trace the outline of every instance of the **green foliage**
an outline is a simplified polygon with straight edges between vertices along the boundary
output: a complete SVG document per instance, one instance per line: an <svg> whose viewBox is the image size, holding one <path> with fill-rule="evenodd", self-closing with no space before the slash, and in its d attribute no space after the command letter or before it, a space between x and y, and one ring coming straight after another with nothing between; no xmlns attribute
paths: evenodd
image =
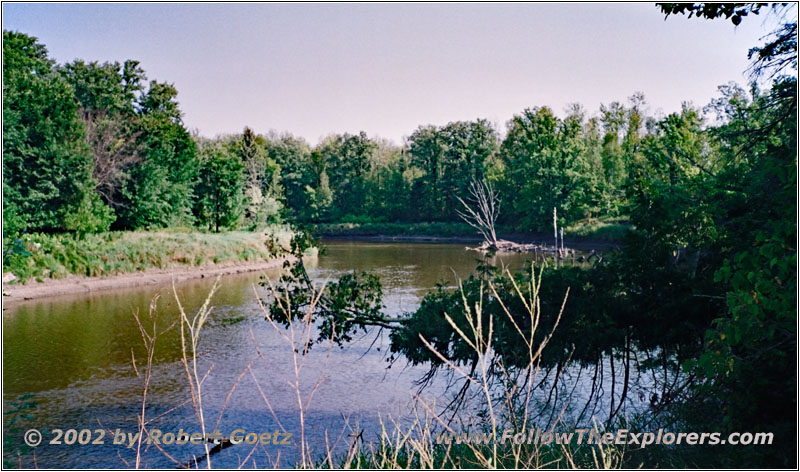
<svg viewBox="0 0 800 472"><path fill-rule="evenodd" d="M94 195L87 193L77 206L71 209L64 219L64 224L66 229L75 232L80 235L107 231L115 218L113 210L104 204Z"/></svg>
<svg viewBox="0 0 800 472"><path fill-rule="evenodd" d="M778 80L768 94L755 91L752 101L745 100L739 93L729 94L732 98L721 110L734 115L714 133L725 145L722 156L725 166L716 177L713 190L715 222L720 229L717 241L720 258L712 275L724 295L727 310L721 311L705 334L705 352L686 367L695 369L704 380L696 388L704 399L705 415L694 416L706 421L711 411L722 417L727 430L771 430L782 440L774 446L781 451L793 450L796 427L786 422L785 412L797 407L792 398L796 392L797 246L796 207L797 179L796 78ZM771 457L770 463L780 467L790 466L784 454ZM764 452L752 451L753 456L762 461Z"/></svg>
<svg viewBox="0 0 800 472"><path fill-rule="evenodd" d="M547 107L525 110L521 115L517 115L509 122L508 133L501 146L501 152L505 165L505 174L501 184L504 195L516 194L515 198L511 198L503 221L512 222L521 230L542 230L551 226L553 208L557 208L560 216L568 222L590 216L600 203L600 186L602 177L598 153L589 151L587 144L596 143L597 139L586 139L584 125L584 112L576 106L564 120L559 119Z"/></svg>
<svg viewBox="0 0 800 472"><path fill-rule="evenodd" d="M121 114L132 115L135 111L134 106L137 96L142 90L141 82L145 80L144 72L137 61L127 61L123 64L116 62L103 64L96 62L87 63L81 60L76 60L58 68L59 72L65 80L73 86L76 100L80 103L81 109L94 112L101 111L112 115Z"/></svg>
<svg viewBox="0 0 800 472"><path fill-rule="evenodd" d="M324 170L320 175L318 184L315 188L309 185L305 186L305 200L307 204L302 213L305 220L316 221L327 221L330 217L331 210L333 203L333 194L330 187L327 174Z"/></svg>
<svg viewBox="0 0 800 472"><path fill-rule="evenodd" d="M33 38L4 30L4 142L3 157L6 236L24 231L74 231L81 234L107 230L110 224L123 229L151 228L192 224L193 193L198 173L195 143L183 126L174 86L152 81L145 90L145 74L136 61L105 63L77 61L57 67L48 57L46 49Z"/></svg>
<svg viewBox="0 0 800 472"><path fill-rule="evenodd" d="M296 230L290 243L289 258L284 264L284 268L288 269L279 279L277 285L264 281L261 285L270 285L273 301L269 309L271 319L288 327L294 320L315 317L320 320L318 342L332 342L340 345L351 340L354 333L360 330L366 331L369 327L376 326L392 328L392 323L396 321L385 318L382 313L382 287L377 276L368 272L346 274L337 280L320 287L314 285L305 268L303 257L310 248L319 246L319 241L312 237L310 232L303 230Z"/></svg>
<svg viewBox="0 0 800 472"><path fill-rule="evenodd" d="M373 154L378 146L362 132L356 136L347 134L331 136L318 147L319 158L324 162L325 173L331 182L333 208L335 209L334 218L345 215L359 213L363 211L366 200L366 179L370 169ZM320 185L318 189L322 187L322 176L320 173Z"/></svg>
<svg viewBox="0 0 800 472"><path fill-rule="evenodd" d="M218 233L222 229L235 228L239 223L244 213L245 204L243 190L245 168L239 157L226 152L217 145L211 145L201 150L201 163L200 178L197 188L197 198L194 209L197 221Z"/></svg>
<svg viewBox="0 0 800 472"><path fill-rule="evenodd" d="M93 232L108 229L128 229L200 226L255 229L289 219L300 222L458 222L458 197L463 197L471 180L486 177L502 191L501 217L518 229L529 231L545 227L554 204L567 224L583 218L617 216L619 191L628 163L616 149L626 149L627 137L620 148L607 132L605 149L598 119L584 121L582 109L575 106L564 120L549 115L557 130L539 129L517 116L501 151L496 130L485 120L421 127L411 134L406 148L368 137L365 133L332 135L313 148L291 135L258 135L248 127L241 136L225 136L212 141L225 159L213 162L201 157L197 149L210 141L191 137L182 124L176 89L173 84L149 81L137 61L98 63L79 60L55 67L43 47L20 46L31 55L12 54L12 45L23 36L8 32L6 67L4 145L4 215L7 236L29 230ZM61 135L37 122L54 103L61 103ZM628 126L628 136L638 133L635 109L612 108L624 114L614 130ZM551 131L559 135L542 149L527 141L532 133L542 133L541 140ZM235 156L243 167L239 182L232 182L230 163ZM39 136L36 142L25 142L23 129ZM224 180L230 190L218 191L213 186ZM219 166L223 176L214 177L209 166ZM40 104L14 104L33 98ZM42 73L24 75L25 67ZM35 83L16 84L23 77ZM34 187L21 183L35 180ZM33 90L22 95L15 90ZM41 110L39 117L28 115Z"/></svg>
<svg viewBox="0 0 800 472"><path fill-rule="evenodd" d="M129 228L155 228L192 223L193 189L199 175L199 165L195 143L180 121L180 114L176 99L177 91L172 85L151 82L149 90L140 97L141 119L141 142L143 146L143 164L137 167L123 192L125 203L121 218Z"/></svg>
<svg viewBox="0 0 800 472"><path fill-rule="evenodd" d="M26 228L32 230L59 231L67 229L66 218L75 207L101 208L98 195L93 192L92 159L84 140L84 131L79 117L72 87L58 76L44 46L36 42L36 38L19 33L3 31L3 180L4 184L3 205L9 216L4 218L11 232L4 230L4 236Z"/></svg>
<svg viewBox="0 0 800 472"><path fill-rule="evenodd" d="M278 199L280 195L280 169L277 163L266 154L263 138L255 135L250 128L245 128L243 135L236 145L235 151L240 157L244 170L245 212L244 216L248 228L255 229L269 223L279 223L282 206Z"/></svg>
<svg viewBox="0 0 800 472"><path fill-rule="evenodd" d="M79 106L79 113L86 131L86 141L93 158L93 176L96 180L95 189L106 204L118 211L127 207L121 192L131 177L131 172L143 159L141 136L141 124L136 111L136 99L143 89L141 84L145 79L144 72L135 61L127 61L122 65L116 62L100 64L96 62L86 63L80 60L58 67L59 75L73 87ZM124 221L120 220L117 225L124 225Z"/></svg>
<svg viewBox="0 0 800 472"><path fill-rule="evenodd" d="M554 324L567 288L571 295L540 363L545 369L570 362L597 366L607 355L629 364L632 356L642 355L636 365L675 373L677 381L651 400L650 408L656 421L676 421L688 430L771 431L777 436L772 449L742 448L726 450L725 457L684 450L692 464L725 465L756 464L791 468L796 446L796 425L785 414L796 409L797 180L796 78L779 76L765 93L753 87L749 96L736 86L725 86L706 111L717 113L717 126L709 126L700 110L684 104L681 111L655 121L644 116L642 96L633 96L629 108L616 103L602 107L599 119L584 120L577 107L562 120L545 108L527 110L512 120L497 159L484 168L507 196L506 218L529 228L549 227L549 212L554 205L576 234L581 226L590 228L594 211L608 217L622 210L630 223L622 225L623 249L589 268L567 267L543 270L540 289L530 284L530 273L499 274L484 263L454 291L441 285L425 296L417 312L398 320L376 320L379 286L364 274L345 278L333 310L319 312L326 321L343 323L346 334L361 326L383 326L391 329L392 352L435 370L445 363L428 349L421 336L453 363L474 367L478 357L457 331L468 332L469 307L480 304L484 328L493 322L493 352L507 368L520 367L526 360L525 346L512 342L515 328L527 332L534 328L515 291L523 286L522 299L538 290L542 309L536 335L540 341ZM411 163L422 171L411 185L424 214L444 217L445 188L456 188L443 171L451 162L450 135L435 127L421 127L409 138ZM780 33L761 51L773 51L755 59L756 73L769 66L776 70L797 60L793 39ZM373 231L386 225L353 218L359 224L323 226L328 231ZM792 31L792 24L782 26L778 32Z"/></svg>
<svg viewBox="0 0 800 472"><path fill-rule="evenodd" d="M16 204L8 197L4 196L3 217L3 235L4 241L8 241L24 232L27 228L27 223L25 215L20 213L20 211ZM12 193L10 186L5 185L3 189L4 193Z"/></svg>
<svg viewBox="0 0 800 472"><path fill-rule="evenodd" d="M34 37L5 30L3 34L3 267L21 278L111 274L153 267L275 256L282 244L251 241L237 233L218 235L104 232L109 228L130 229L196 225L215 230L257 227L287 219L316 224L327 234L396 234L465 235L456 212L471 180L485 178L499 190L503 228L529 232L550 229L553 207L570 236L622 238L623 249L591 267L544 269L539 287L530 271L501 275L484 261L456 292L441 285L424 297L418 311L400 320L382 315L381 282L370 273L348 274L323 289L312 284L300 258L313 242L303 232L291 241L291 252L297 259L276 289L276 301L291 301L289 311L274 303L271 316L285 324L310 312L320 318L320 338L347 343L357 331L373 326L391 329L392 352L435 369L443 364L420 340L420 334L453 363L475 365L475 353L445 318L446 313L463 332L468 324L466 305L483 304L482 316L493 317L493 348L506 367L521 366L529 356L514 338L515 329L534 329L522 300L536 292L543 306L537 341L562 317L541 362L546 368L571 362L596 366L605 355L630 360L631 353L648 353L641 365L683 370L685 380L652 408L676 415L680 425L700 430L773 431L779 439L773 450L738 449L723 465L756 464L790 468L797 432L785 414L796 409L797 180L797 80L786 72L797 67L797 23L786 20L763 44L750 50L752 77L773 79L768 91L727 85L704 111L718 115L712 126L700 110L685 104L679 112L657 119L647 116L643 95L603 105L594 117L575 104L561 118L547 107L527 108L510 120L504 140L485 119L416 128L403 148L359 134L332 135L314 147L290 135L258 135L247 127L242 135L206 140L191 137L182 123L176 88L169 83L149 82L136 61L104 63L77 61L57 67ZM659 5L664 14L728 19L734 24L777 5L665 3ZM568 288L571 297L561 313L561 304Z"/></svg>
<svg viewBox="0 0 800 472"><path fill-rule="evenodd" d="M692 401L676 406L683 422L696 430L713 426L726 431L773 431L777 439L770 451L754 448L733 450L726 465L769 464L774 467L792 467L797 435L796 425L786 420L786 412L796 409L796 354L797 128L797 78L778 76L767 93L753 86L749 97L737 86L721 86L722 97L713 101L708 110L716 113L720 126L703 131L698 112L685 106L682 113L669 116L658 125L656 134L646 139L636 160L630 189L631 219L636 229L626 252L626 268L640 267L664 272L648 283L652 287L674 286L677 277L691 283L687 292L671 299L678 309L685 311L704 299L709 301L702 318L692 331L702 342L684 363L685 370L698 379L689 386ZM773 51L754 59L754 74L779 73L786 64L796 63L796 38L782 34L797 27L792 21L781 26L762 51ZM702 5L703 16L736 15L736 9L761 8L739 4L723 6L731 11L721 14L718 5ZM630 273L635 279L645 275L644 270Z"/></svg>
<svg viewBox="0 0 800 472"><path fill-rule="evenodd" d="M82 235L29 233L22 235L4 256L3 271L13 273L20 279L15 283L25 283L34 278L63 278L71 275L102 276L135 272L153 268L162 268L205 265L211 263L224 263L274 259L289 243L291 233L285 227L273 226L262 232L246 232L206 233L186 231L146 231L108 232ZM266 244L269 239L275 240L272 245Z"/></svg>
<svg viewBox="0 0 800 472"><path fill-rule="evenodd" d="M283 199L285 203L285 209L290 217L297 218L304 207L306 202L306 187L312 183L312 178L310 164L310 147L303 139L288 135L274 136L264 139L264 146L268 157L276 164L280 177L280 182L283 189Z"/></svg>
<svg viewBox="0 0 800 472"><path fill-rule="evenodd" d="M435 221L458 220L455 210L459 204L456 197L466 194L469 184L473 178L483 178L490 164L490 160L497 148L497 134L488 121L480 119L473 122L452 122L442 127L423 126L414 131L409 138L409 152L412 164L421 170L421 176L415 180L412 192L420 198L416 219Z"/></svg>

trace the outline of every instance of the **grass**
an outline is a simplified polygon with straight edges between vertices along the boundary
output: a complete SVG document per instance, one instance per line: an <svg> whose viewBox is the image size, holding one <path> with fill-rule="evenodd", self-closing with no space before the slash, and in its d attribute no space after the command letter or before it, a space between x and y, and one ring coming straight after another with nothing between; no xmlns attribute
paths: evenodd
<svg viewBox="0 0 800 472"><path fill-rule="evenodd" d="M287 227L277 226L260 232L235 231L220 233L209 233L190 230L176 230L113 232L86 235L82 238L69 234L52 235L35 233L23 235L18 243L3 260L3 273L13 273L16 278L15 283L25 283L32 280L60 279L71 275L102 276L135 272L153 268L166 268L267 260L273 257L266 242L273 233L284 246L292 235ZM477 237L476 230L464 223L454 222L386 223L377 222L319 224L314 228L318 234L329 237L344 236L388 236ZM567 239L619 241L631 225L624 218L582 220L564 228ZM535 233L516 232L507 227L499 226L498 231L502 237L513 240L517 237Z"/></svg>
<svg viewBox="0 0 800 472"><path fill-rule="evenodd" d="M315 225L316 233L325 236L428 236L447 237L468 236L472 237L477 235L476 231L466 223L452 222L433 222L399 223L367 222L369 223L327 223Z"/></svg>
<svg viewBox="0 0 800 472"><path fill-rule="evenodd" d="M102 276L135 272L153 268L161 269L238 262L252 262L271 259L273 255L266 243L273 234L283 246L287 246L292 233L285 227L277 226L264 231L256 232L237 231L221 233L209 233L187 230L136 231L132 232L111 232L87 235L82 238L69 234L48 235L44 234L28 234L21 236L19 247L3 259L3 274L10 272L16 276L15 283L24 283L30 280L58 279L73 275Z"/></svg>
<svg viewBox="0 0 800 472"><path fill-rule="evenodd" d="M331 223L319 224L314 227L316 233L322 236L332 237L343 236L353 237L366 236L425 236L446 238L451 237L479 237L477 231L466 223L454 222L381 223L377 222L347 222L345 223ZM620 241L631 224L624 218L610 218L596 219L592 218L576 222L565 227L565 237L574 239L606 241ZM514 240L520 237L535 236L552 236L552 231L540 232L516 230L508 225L497 225L497 231L499 236L504 239Z"/></svg>
<svg viewBox="0 0 800 472"><path fill-rule="evenodd" d="M619 241L632 226L627 219L618 217L619 218L592 219L582 220L570 225L565 228L565 234L571 237L576 237L586 239L608 241Z"/></svg>
<svg viewBox="0 0 800 472"><path fill-rule="evenodd" d="M530 328L524 330L515 324L516 332L508 334L528 347L529 358L526 366L518 371L508 370L495 356L492 344L493 318L511 315L506 309L486 317L481 302L470 307L461 289L466 311L466 325L462 331L447 314L445 318L475 353L477 362L469 373L449 360L423 338L423 342L457 378L468 381L478 403L471 403L458 426L447 421L447 412L435 413L440 409L415 394L413 422L404 426L383 415L381 436L378 441L365 441L356 434L347 452L333 452L326 441L325 451L310 446L305 435L308 410L315 394L328 377L327 372L308 374L305 369L314 329L314 311L325 290L325 285L309 296L310 304L305 314L294 318L287 316L289 327L275 321L259 296L258 301L265 319L285 342L292 366L286 374L276 372L294 393L298 405L299 431L293 431L293 444L299 451L300 460L292 464L280 463L281 457L258 457L262 467L276 468L283 466L312 469L391 469L456 468L460 469L531 468L618 468L625 465L625 447L569 444L548 446L492 442L488 444L440 444L435 438L441 433L481 432L500 437L505 428L524 433L536 426L535 390L540 374L540 356L558 323L558 319L542 342L534 341L540 318L539 293L541 274L532 273L529 287L514 286L519 299L528 311ZM212 423L213 413L203 402L204 383L213 367L213 360L200 365L198 358L201 335L212 307L212 300L217 286L216 282L201 307L194 313L187 313L173 285L173 293L179 315L164 329L159 331L155 311L158 295L152 300L148 315L133 314L140 331L146 355L132 360L134 371L142 386L141 405L136 404L138 441L132 451L123 451L118 458L129 468L143 466L146 455L161 453L178 467L211 468L217 463L216 453L222 450L204 442L204 452L183 462L160 447L143 448L143 439L165 413L156 415L149 403L152 376L155 371L154 352L160 335L176 327L180 330L181 356L178 368L184 371L188 398L182 405L191 404L201 432L217 429L234 391L247 374L255 382L264 402L262 411L271 413L280 424L270 399L275 393L263 390L258 374L252 368L255 363L264 362L268 368L274 360L261 351L251 330L254 357L231 386L218 414L216 423ZM239 467L255 465L254 448L243 458L239 456ZM498 374L506 380L498 392L493 381ZM286 306L274 290L272 302ZM498 296L490 281L485 293ZM332 340L327 347L326 362L333 346ZM252 408L258 408L258 400L254 399ZM326 349L324 343L315 347Z"/></svg>
<svg viewBox="0 0 800 472"><path fill-rule="evenodd" d="M328 376L324 374L309 378L304 371L312 337L315 309L325 290L325 285L309 295L310 302L305 314L294 318L286 312L288 327L274 320L260 297L259 304L266 320L284 340L292 358L293 369L283 379L295 393L298 407L299 431L294 431L294 444L299 450L300 460L293 464L281 464L279 456L266 466L273 468L288 465L295 468L316 469L414 469L447 468L467 469L522 468L620 468L624 463L625 450L616 446L567 444L547 446L494 441L484 444L441 444L435 438L442 433L458 433L446 418L446 412L435 414L436 405L428 403L419 396L414 397L414 418L411 425L402 426L390 417L381 420L382 432L378 442L360 442L357 434L346 453L334 453L326 440L326 451L313 450L306 438L306 417L312 398ZM508 311L484 317L482 302L470 307L460 287L466 311L466 329L462 331L449 316L444 316L458 334L475 352L478 361L469 373L440 353L422 337L423 344L440 358L446 368L469 384L479 402L472 405L462 425L472 425L475 430L499 438L503 430L509 428L525 434L534 427L535 386L539 375L540 356L552 332L541 343L533 340L540 318L539 292L541 276L532 271L530 287L515 286L516 292L528 312L531 329L523 330L515 324L519 342L528 346L529 358L527 366L518 372L506 369L494 355L492 336L494 316L512 316ZM200 401L202 382L208 374L197 370L196 349L205 317L210 309L214 288L193 318L185 314L176 291L174 295L180 311L181 335L183 351L182 361L191 389L191 400L201 430L206 431L206 416ZM263 356L253 337L257 358L245 367L230 392L248 372L262 394L264 411L269 411L280 422L252 367L259 360L268 364L273 361ZM205 455L192 459L191 464L210 468L214 451L206 447ZM502 391L496 391L494 381L498 373L508 381ZM290 306L273 290L271 300L282 308ZM146 410L147 378L143 396L142 419ZM229 393L219 413L220 418L228 405ZM239 462L239 468L246 465L252 452ZM146 347L156 337L143 335ZM490 281L486 292L498 295ZM561 311L552 329L556 329L561 316ZM136 464L140 460L142 452L136 452ZM329 357L333 343L332 339L327 349Z"/></svg>

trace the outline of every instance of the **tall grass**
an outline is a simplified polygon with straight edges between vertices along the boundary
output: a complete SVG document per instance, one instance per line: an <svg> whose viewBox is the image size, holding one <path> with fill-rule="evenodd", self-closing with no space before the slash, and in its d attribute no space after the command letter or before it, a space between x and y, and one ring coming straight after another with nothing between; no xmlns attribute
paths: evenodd
<svg viewBox="0 0 800 472"><path fill-rule="evenodd" d="M555 324L539 344L534 341L541 314L541 308L538 296L541 280L533 271L529 286L524 288L514 284L514 288L528 315L531 329L523 330L503 304L501 313L485 313L483 304L484 296L494 295L500 301L494 285L489 281L478 301L470 306L461 286L467 329L460 328L458 323L445 313L445 318L459 337L475 354L475 362L470 370L455 363L421 336L422 343L458 378L466 382L466 388L458 394L466 398L470 389L475 393L471 401L460 403L460 411L451 411L454 405L437 412L437 404L415 395L415 414L411 425L402 426L400 421L392 421L384 427L378 444L367 444L336 461L329 455L318 465L335 468L540 468L544 467L567 468L617 468L622 466L623 451L614 446L569 444L561 445L516 444L512 441L500 442L505 429L526 435L535 427L534 422L537 418L535 387L541 375L539 366L542 353L558 325L564 304ZM494 351L492 344L495 316L508 316L518 335L517 341L526 347L528 356L525 368L517 369L506 368ZM454 435L476 433L494 438L486 443L438 443L435 439L444 433ZM565 424L554 421L549 431Z"/></svg>
<svg viewBox="0 0 800 472"><path fill-rule="evenodd" d="M249 232L239 231L220 233L208 233L193 231L153 231L111 232L85 235L82 239L70 234L26 234L21 237L21 250L4 256L3 273L13 272L17 279L16 283L24 283L33 278L40 280L47 278L58 279L72 275L91 276L102 276L140 271L153 268L161 269L186 266L200 266L213 264L267 260L275 257L267 241L274 237L280 245L287 246L292 234L287 227L275 226L260 232Z"/></svg>
<svg viewBox="0 0 800 472"><path fill-rule="evenodd" d="M467 326L445 315L450 326L475 354L475 363L469 369L455 363L422 338L423 343L449 370L466 383L460 407L438 408L436 402L415 394L411 418L382 417L380 439L365 443L356 424L355 433L349 436L339 431L337 443L344 437L351 438L347 453L326 441L325 449L316 450L307 441L307 413L317 391L327 377L316 370L318 378L309 385L304 373L311 345L314 307L324 291L324 286L314 293L305 316L293 319L289 315L290 324L287 329L272 319L268 306L256 292L264 318L284 340L291 364L288 375L283 379L295 393L299 428L294 437L300 460L291 464L270 463L269 467L337 468L616 468L622 465L625 450L612 446L597 444L564 444L542 445L500 441L504 429L526 434L534 428L540 410L533 406L537 403L536 386L539 380L541 355L559 323L551 327L541 342L534 341L541 315L539 296L541 277L533 270L529 285L525 287L514 284L515 293L527 311L530 329L523 329L503 304L500 313L485 313L483 296L500 298L493 283L488 282L477 302L470 306L461 288ZM213 288L201 308L193 316L187 315L175 290L181 334L182 362L190 388L190 402L194 407L196 418L203 432L216 428L234 389L243 378L249 374L256 386L265 407L281 426L270 399L270 392L263 387L253 363L262 362L274 372L275 355L264 357L251 329L255 358L242 371L223 404L216 425L208 429L208 415L202 403L203 385L209 374L197 370L197 349L203 325L211 310ZM528 353L527 363L522 367L505 367L496 354L492 345L495 317L508 317L516 331L517 341L524 345ZM436 442L436 438L443 433L457 434L466 433L490 433L495 440L482 444ZM205 456L193 460L183 466L212 468L211 456L220 449L205 444ZM288 312L290 299L281 299L273 287L269 300ZM140 429L146 432L145 405L149 377L145 377ZM149 353L156 340L142 332ZM550 432L567 425L557 420L549 423ZM238 465L244 466L254 452L255 446ZM140 465L140 453L136 453L136 465ZM328 360L333 342L328 345Z"/></svg>

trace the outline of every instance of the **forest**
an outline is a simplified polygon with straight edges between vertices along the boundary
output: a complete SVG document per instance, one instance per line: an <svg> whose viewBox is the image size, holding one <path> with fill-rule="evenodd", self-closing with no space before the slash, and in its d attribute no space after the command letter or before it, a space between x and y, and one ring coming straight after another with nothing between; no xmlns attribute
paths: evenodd
<svg viewBox="0 0 800 472"><path fill-rule="evenodd" d="M612 102L592 115L576 103L562 116L547 107L529 107L513 117L504 136L486 120L452 122L442 126L424 125L412 131L403 145L357 133L328 136L315 146L289 134L263 133L245 127L243 134L206 139L192 134L182 123L176 88L168 83L148 82L140 63L131 60L121 64L77 61L59 66L48 58L45 46L26 34L4 31L4 136L4 235L11 237L22 232L77 233L181 227L213 230L250 229L275 222L457 222L457 197L464 195L472 179L485 177L498 188L505 203L500 222L520 232L547 229L552 208L557 207L566 225L579 220L619 217L625 213L624 193L636 155L662 144L666 120L644 115L645 98L635 93L626 103ZM685 133L701 135L701 111L686 105L681 113L669 118ZM725 89L731 97L749 97L744 91L732 86Z"/></svg>
<svg viewBox="0 0 800 472"><path fill-rule="evenodd" d="M497 190L501 204L498 224L509 231L534 234L552 229L554 207L563 226L609 222L624 224L619 251L590 267L549 267L541 273L542 326L559 323L541 362L558 370L570 362L592 367L609 356L626 376L637 354L647 353L645 364L684 373L649 403L661 420L699 431L773 431L778 439L770 448L735 448L711 455L681 453L670 459L648 457L648 451L633 452L633 462L702 466L796 466L797 140L797 23L778 7L759 4L660 4L669 21L756 21L755 14L784 14L777 30L750 51L750 85L724 84L709 104L683 103L680 111L661 116L648 113L646 97L639 93L591 111L576 103L561 112L540 105L523 108L500 130L484 119L418 126L401 145L359 132L331 135L314 144L287 133L245 128L241 134L206 139L185 128L176 87L168 82L149 81L139 61L56 63L36 38L14 31L3 31L3 271L29 255L19 241L36 233L80 239L110 232L168 229L205 232L256 231L273 224L312 225L330 223L459 223L459 209L472 181L483 179ZM380 282L371 274L354 274L330 285L330 305L317 307L330 335L345 344L356 331L369 326L389 327L394 353L435 370L444 364L421 343L422 336L456 364L475 367L475 353L465 347L444 315L465 324L470 303L484 300L486 312L508 310L510 317L494 320L495 355L509 366L520 365L529 347L507 341L515 329L526 329L525 309L514 296L516 287L530 282L530 273L508 274L481 265L459 292L440 287L426 295L419 310L402 320L384 320L380 314ZM301 266L286 279L295 282L286 292L303 306ZM618 419L612 391L612 407L604 419L610 423ZM554 320L567 290L571 293L559 321ZM489 282L498 289L494 297L484 297ZM273 314L286 322L302 313ZM619 404L632 392L617 392Z"/></svg>

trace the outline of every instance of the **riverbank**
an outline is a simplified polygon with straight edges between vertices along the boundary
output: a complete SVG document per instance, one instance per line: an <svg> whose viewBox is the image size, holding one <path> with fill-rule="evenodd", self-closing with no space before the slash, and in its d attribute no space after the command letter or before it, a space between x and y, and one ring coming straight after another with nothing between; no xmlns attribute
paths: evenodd
<svg viewBox="0 0 800 472"><path fill-rule="evenodd" d="M165 282L175 278L182 279L261 270L280 266L284 259L276 258L277 251L271 241L287 250L292 233L287 227L278 226L257 232L238 231L222 233L209 233L173 230L99 233L80 238L69 234L52 235L42 234L25 234L5 253L3 272L3 300L7 301Z"/></svg>
<svg viewBox="0 0 800 472"><path fill-rule="evenodd" d="M287 226L276 226L260 232L235 231L220 233L173 230L100 233L87 235L81 238L68 234L55 235L25 234L4 256L3 279L3 301L9 303L36 298L169 282L188 279L271 269L281 265L284 259L276 259L270 244L271 239L287 250L292 233ZM461 223L339 223L316 225L313 229L326 240L428 243L478 245L482 240L469 225ZM582 251L611 249L619 246L619 240L628 226L619 222L594 222L590 225L570 226L565 232L565 244L570 248ZM549 243L553 235L542 233L521 233L499 228L500 238L522 243Z"/></svg>
<svg viewBox="0 0 800 472"><path fill-rule="evenodd" d="M422 222L424 223L337 223L319 224L312 227L316 235L328 240L366 241L383 242L452 243L477 244L483 241L474 228L464 223ZM577 249L604 249L618 247L625 233L630 227L626 220L619 219L612 220L593 220L580 222L567 227L564 234L565 245ZM503 239L526 244L537 243L552 244L553 233L537 232L520 232L508 227L498 226L498 236Z"/></svg>
<svg viewBox="0 0 800 472"><path fill-rule="evenodd" d="M250 272L264 271L281 267L286 258L276 258L268 261L218 264L187 267L177 267L169 269L148 269L140 272L119 274L103 277L71 276L61 279L44 279L40 282L33 282L26 284L3 284L3 306L10 306L23 301L55 296L76 294L149 285L166 284L173 281L178 282L191 279L212 277Z"/></svg>

